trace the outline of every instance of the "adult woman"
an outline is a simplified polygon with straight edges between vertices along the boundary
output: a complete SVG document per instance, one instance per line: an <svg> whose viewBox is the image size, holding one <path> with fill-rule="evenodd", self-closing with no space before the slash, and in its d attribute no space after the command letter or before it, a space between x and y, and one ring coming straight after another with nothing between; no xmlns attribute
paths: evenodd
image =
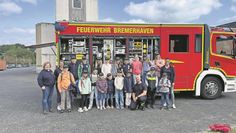
<svg viewBox="0 0 236 133"><path fill-rule="evenodd" d="M37 79L38 83L42 90L43 94L42 100L43 110L43 114L47 114L48 112L52 112L52 98L53 92L55 81L55 77L51 69L51 64L50 62L46 62L45 64L44 62L43 69L39 74Z"/></svg>
<svg viewBox="0 0 236 133"><path fill-rule="evenodd" d="M111 73L112 69L112 64L111 66L110 61L107 57L106 61L102 66L102 70L101 71L104 75L105 79L107 75L109 73Z"/></svg>
<svg viewBox="0 0 236 133"><path fill-rule="evenodd" d="M154 61L154 65L156 66L156 70L158 78L160 79L160 72L161 68L165 65L165 62L162 58L161 60L161 56L159 55L160 54L156 55L156 57Z"/></svg>

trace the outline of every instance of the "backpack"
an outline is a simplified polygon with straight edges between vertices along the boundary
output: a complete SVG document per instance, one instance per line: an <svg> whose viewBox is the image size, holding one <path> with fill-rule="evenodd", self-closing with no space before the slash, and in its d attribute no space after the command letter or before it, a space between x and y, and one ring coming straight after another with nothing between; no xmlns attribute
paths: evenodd
<svg viewBox="0 0 236 133"><path fill-rule="evenodd" d="M231 129L230 125L226 124L212 124L214 125L210 125L209 127L211 130L212 131L219 131L224 133L228 133L232 130Z"/></svg>

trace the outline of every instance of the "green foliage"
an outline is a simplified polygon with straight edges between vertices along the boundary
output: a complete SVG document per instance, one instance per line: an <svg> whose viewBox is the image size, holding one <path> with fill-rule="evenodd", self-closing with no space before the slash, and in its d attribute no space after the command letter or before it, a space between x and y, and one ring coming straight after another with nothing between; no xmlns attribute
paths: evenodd
<svg viewBox="0 0 236 133"><path fill-rule="evenodd" d="M0 46L0 58L3 57L6 59L8 65L9 64L35 64L35 54L33 49L29 49L24 46L24 45L19 44L15 44L13 45L4 45Z"/></svg>

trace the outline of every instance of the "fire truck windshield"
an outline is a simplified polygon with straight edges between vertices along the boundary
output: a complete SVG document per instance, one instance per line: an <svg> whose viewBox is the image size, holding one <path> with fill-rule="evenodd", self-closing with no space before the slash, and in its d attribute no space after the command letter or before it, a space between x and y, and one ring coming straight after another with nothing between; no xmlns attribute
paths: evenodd
<svg viewBox="0 0 236 133"><path fill-rule="evenodd" d="M218 37L217 36L216 49L217 54L218 54L231 57L235 57L235 51L236 53L235 46L235 37L231 36L224 36L222 35Z"/></svg>

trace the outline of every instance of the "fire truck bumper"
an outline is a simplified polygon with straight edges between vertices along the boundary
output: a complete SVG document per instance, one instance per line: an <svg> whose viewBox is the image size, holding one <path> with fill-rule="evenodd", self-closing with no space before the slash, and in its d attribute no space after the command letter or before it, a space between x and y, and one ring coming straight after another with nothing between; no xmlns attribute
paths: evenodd
<svg viewBox="0 0 236 133"><path fill-rule="evenodd" d="M224 92L236 92L236 78L231 78L227 79L227 81L225 83L225 87Z"/></svg>

